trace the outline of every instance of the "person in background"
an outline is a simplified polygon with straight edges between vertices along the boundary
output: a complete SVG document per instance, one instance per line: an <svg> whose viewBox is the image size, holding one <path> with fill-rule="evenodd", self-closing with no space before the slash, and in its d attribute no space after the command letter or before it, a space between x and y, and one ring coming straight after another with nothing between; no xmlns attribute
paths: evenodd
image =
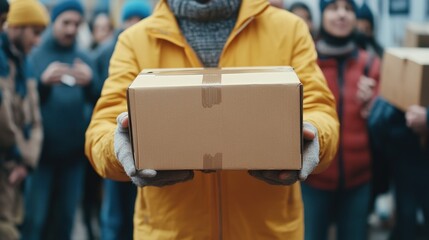
<svg viewBox="0 0 429 240"><path fill-rule="evenodd" d="M100 224L100 212L102 199L102 179L94 170L87 160L85 166L84 188L83 192L82 201L83 218L88 240L96 239L97 235L96 230ZM109 43L114 36L114 27L107 11L109 9L103 9L99 5L88 25L91 33L91 43L89 47L90 52L95 64L95 58L101 47ZM96 69L98 75L99 73Z"/></svg>
<svg viewBox="0 0 429 240"><path fill-rule="evenodd" d="M118 239L129 240L133 239L133 222L134 206L137 190L136 186L129 182L121 182L108 179L103 180L103 194L101 212L101 240L113 240ZM96 68L100 76L101 81L107 79L110 59L114 51L118 36L125 30L147 17L151 14L151 7L148 2L140 0L130 0L125 2L122 9L121 14L122 27L116 34L113 39L103 46L101 47L96 59Z"/></svg>
<svg viewBox="0 0 429 240"><path fill-rule="evenodd" d="M371 192L371 177L372 161L368 137L366 119L371 102L377 92L380 62L378 58L372 59L368 53L358 48L354 41L354 35L356 24L356 3L352 0L320 0L320 7L322 15L320 35L316 43L319 58L318 62L336 99L338 116L340 121L340 140L338 152L329 168L321 174L309 176L306 182L302 183L302 191L304 203L305 223L305 240L323 240L328 238L328 230L333 221L336 225L338 240L362 240L367 239L367 221ZM369 62L371 63L368 71L364 70Z"/></svg>
<svg viewBox="0 0 429 240"><path fill-rule="evenodd" d="M429 169L429 147L428 143L429 129L429 107L415 105L411 106L404 112L394 106L381 97L378 97L374 103L369 116L368 123L370 134L378 157L384 158L392 163L392 176L395 201L395 225L390 239L394 240L417 239L429 239L429 176L427 173ZM423 228L423 232L419 233L416 217L417 210L421 208L424 217Z"/></svg>
<svg viewBox="0 0 429 240"><path fill-rule="evenodd" d="M296 2L290 6L289 11L302 18L306 23L312 35L314 36L313 16L312 15L310 8L305 3L301 2Z"/></svg>
<svg viewBox="0 0 429 240"><path fill-rule="evenodd" d="M109 76L104 84L101 96L96 105L90 125L86 133L86 153L96 171L104 177L124 181L131 181L139 187L135 204L134 223L134 239L303 239L303 210L299 180L305 180L309 174L320 172L328 166L336 151L338 140L338 121L335 109L335 101L318 66L314 43L304 22L292 13L270 6L267 0L160 0L152 15L129 28L120 35L110 62ZM220 171L213 173L189 170L158 171L151 169L136 170L128 133L128 121L126 92L129 85L142 69L154 68L266 66L293 65L304 86L303 121L303 168L299 171L276 170Z"/></svg>
<svg viewBox="0 0 429 240"><path fill-rule="evenodd" d="M357 12L357 27L358 33L356 37L358 45L362 48L373 54L375 54L382 59L384 50L382 46L377 42L375 35L375 25L374 16L371 10L367 4L364 2Z"/></svg>
<svg viewBox="0 0 429 240"><path fill-rule="evenodd" d="M77 33L84 16L83 7L79 1L67 0L58 2L53 8L51 14L52 25L46 32L39 47L34 50L30 56L30 62L34 65L35 75L39 81L39 90L45 138L44 139L40 163L26 183L25 204L27 210L22 229L23 239L70 239L73 226L75 213L82 194L85 164L84 147L84 134L89 122L93 104L98 99L101 86L98 82L97 73L93 71L94 67L88 55L80 50L76 44Z"/></svg>
<svg viewBox="0 0 429 240"><path fill-rule="evenodd" d="M115 33L113 38L100 48L95 58L96 60L96 68L100 78L103 81L108 78L108 71L109 67L110 59L113 54L119 35L126 29L127 29L150 15L152 10L150 4L145 0L127 0L123 6L121 13L121 19L122 25L119 30Z"/></svg>
<svg viewBox="0 0 429 240"><path fill-rule="evenodd" d="M113 37L114 33L114 27L112 22L108 14L108 13L103 12L99 12L97 13L96 13L93 19L90 24L90 28L92 33L92 43L90 47L92 51L96 50L99 46L108 41Z"/></svg>
<svg viewBox="0 0 429 240"><path fill-rule="evenodd" d="M3 16L7 15L8 30L0 34L0 239L15 240L21 239L17 228L22 222L23 217L22 182L37 165L42 145L43 133L36 80L32 77L31 68L26 57L34 46L39 43L41 34L49 23L49 16L45 7L36 0L20 0L12 1L10 5L4 0L0 0L0 15L4 24Z"/></svg>
<svg viewBox="0 0 429 240"><path fill-rule="evenodd" d="M98 229L100 224L99 218L100 214L102 189L102 179L98 175L87 161L85 168L84 187L82 199L83 220L86 230L88 240L92 240L97 238L97 234L96 229ZM87 25L82 24L79 31L78 38L78 43L80 47L84 47L83 40L90 38L90 43L88 48L95 63L94 57L96 56L102 46L108 43L114 36L114 28L113 23L109 15L109 9L105 7L103 1L99 1L96 5L92 18ZM87 31L84 31L86 26L89 26L90 36L86 36Z"/></svg>
<svg viewBox="0 0 429 240"><path fill-rule="evenodd" d="M372 195L370 205L370 209L375 211L373 216L377 217L387 225L390 221L390 217L391 213L388 207L381 208L376 206L387 206L388 203L384 202L375 203L381 199L377 199L377 197L389 192L391 183L391 160L381 157L375 156L373 151L373 164ZM375 37L375 21L373 13L367 3L363 3L357 11L357 30L355 39L358 46L362 49L366 50L369 54L374 55L381 59L383 58L384 49L377 41ZM372 142L371 137L369 142Z"/></svg>

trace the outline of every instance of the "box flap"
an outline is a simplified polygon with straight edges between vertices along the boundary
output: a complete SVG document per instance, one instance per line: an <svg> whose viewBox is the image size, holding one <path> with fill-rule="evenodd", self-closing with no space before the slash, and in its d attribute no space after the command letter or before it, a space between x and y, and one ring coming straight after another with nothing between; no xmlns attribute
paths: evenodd
<svg viewBox="0 0 429 240"><path fill-rule="evenodd" d="M415 33L421 34L424 35L429 35L429 23L420 23L412 22L407 24L407 29Z"/></svg>
<svg viewBox="0 0 429 240"><path fill-rule="evenodd" d="M429 65L429 48L390 48L386 50L386 53L396 56L405 60L410 60L422 65Z"/></svg>
<svg viewBox="0 0 429 240"><path fill-rule="evenodd" d="M291 67L259 67L257 68L226 68L218 69L214 68L202 69L148 69L142 72L130 86L130 88L148 88L153 87L160 88L165 87L167 88L184 86L182 87L200 86L206 75L207 76L213 77L213 74L218 74L221 79L218 81L210 81L214 84L219 84L223 86L232 85L245 85L268 84L294 84L301 83ZM187 76L182 78L177 78L177 75ZM264 77L257 78L257 75L260 75ZM285 78L285 73L289 75Z"/></svg>

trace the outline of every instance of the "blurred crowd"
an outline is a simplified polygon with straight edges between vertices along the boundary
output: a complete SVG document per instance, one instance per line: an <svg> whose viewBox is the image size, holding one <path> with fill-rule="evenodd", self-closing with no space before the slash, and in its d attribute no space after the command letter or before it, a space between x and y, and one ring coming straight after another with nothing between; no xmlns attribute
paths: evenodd
<svg viewBox="0 0 429 240"><path fill-rule="evenodd" d="M107 78L109 61L119 34L125 29L150 15L152 10L150 3L145 1L127 1L121 12L121 26L116 30L108 12L95 10L87 24L84 6L78 1L62 1L53 6L50 12L36 0L18 0L10 2L1 1L1 12L6 29L2 36L2 71L2 81L17 81L10 86L28 83L28 87L20 86L22 93L28 100L17 102L10 100L14 107L32 111L19 118L12 114L7 121L16 121L16 127L25 127L24 137L28 143L24 143L16 150L11 136L2 135L1 155L0 162L2 166L1 171L0 210L0 239L70 239L78 206L82 203L88 239L96 239L99 228L103 239L131 239L133 210L136 189L131 183L102 180L93 170L84 154L85 131L91 118L92 109L100 94L103 82ZM78 33L83 31L85 24L89 26L91 43L87 50L79 46ZM2 118L10 115L5 112L3 105L7 104L6 91L2 88ZM8 61L13 61L13 67L7 68ZM101 228L95 226L93 219L100 223ZM19 184L25 180L25 184ZM22 201L21 191L24 197Z"/></svg>
<svg viewBox="0 0 429 240"><path fill-rule="evenodd" d="M38 0L0 0L0 23L3 27L0 36L0 239L71 239L77 210L81 206L87 239L134 239L140 239L133 226L143 226L141 232L150 232L150 239L186 239L178 232L173 234L149 227L144 214L133 216L140 206L135 206L139 186L160 186L145 182L146 174L137 181L128 171L116 147L117 141L108 144L103 135L87 132L87 144L85 137L95 106L97 112L117 117L106 109L117 100L108 98L115 87L103 87L106 79L122 81L118 68L131 72L141 64L141 58L118 56L124 52L130 52L155 62L151 66L162 66L159 56L174 47L167 44L154 56L142 51L148 49L145 44L158 47L168 41L174 42L179 33L164 33L169 27L153 34L163 34L161 43L145 39L140 42L129 37L138 31L147 17L147 25L167 23L181 29L183 36L177 37L191 45L204 67L217 67L222 58L221 52L237 20L241 20L236 10L250 0L237 1L236 9L224 19L201 18L197 12L189 18L185 5L173 0L164 0L155 10L150 0L126 0L120 9L121 25L116 27L108 10L95 8L92 13L87 13L79 0L60 0L49 11ZM335 108L340 125L335 155L320 173L311 175L300 183L303 207L303 235L306 240L329 239L331 226L335 226L336 239L368 239L368 218L372 212L388 225L389 239L429 239L429 158L427 139L429 106L411 106L405 113L378 96L383 52L383 48L375 38L375 15L366 4L357 4L352 0L320 0L321 28L315 26L312 12L305 3L296 2L285 9L299 17L286 15L304 29L298 29L294 34L308 36L309 42L300 38L313 51L304 56L317 62L315 76L322 73L326 80L325 84L336 103ZM385 193L394 195L395 209L386 217L377 213L376 198ZM90 144L105 141L109 149L114 148L118 163L103 162L94 156L96 150L108 159L110 155L107 150ZM283 1L269 1L273 6L265 6L266 0L258 0L253 7L265 11L272 11L272 17L286 5ZM158 14L156 21L149 22L152 12L160 11L167 1L178 20L178 25L166 15ZM92 122L91 128L99 134L112 135L117 134L97 127L97 122ZM162 186L189 180L195 176L178 179L169 178ZM133 181L115 181L124 179L109 172L119 167L121 175ZM84 46L79 39L79 34L91 39L89 46ZM197 40L214 31L219 34L201 42ZM272 183L263 173L256 177ZM199 16L203 26L191 21ZM319 129L314 131L326 138L332 134L325 135ZM225 5L234 9L234 0ZM166 193L156 192L167 200ZM97 103L101 95L106 100ZM193 63L183 62L188 68ZM142 206L148 212L151 206ZM196 1L201 5L209 1ZM148 192L144 196L156 197ZM275 184L290 185L281 181ZM266 65L274 63L267 59ZM424 219L416 217L419 212ZM323 153L323 142L319 144Z"/></svg>

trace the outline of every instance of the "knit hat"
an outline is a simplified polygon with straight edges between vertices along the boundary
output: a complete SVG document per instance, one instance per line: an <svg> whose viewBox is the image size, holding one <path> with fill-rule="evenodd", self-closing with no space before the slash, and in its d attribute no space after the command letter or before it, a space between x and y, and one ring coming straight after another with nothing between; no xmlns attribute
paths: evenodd
<svg viewBox="0 0 429 240"><path fill-rule="evenodd" d="M310 20L312 20L313 16L312 17L312 13L308 5L302 2L296 2L294 3L290 6L289 11L292 12L297 9L301 9L305 10L308 14Z"/></svg>
<svg viewBox="0 0 429 240"><path fill-rule="evenodd" d="M144 0L130 0L126 1L122 9L121 17L122 21L125 21L133 17L138 17L142 19L143 19L147 17L151 14L151 6Z"/></svg>
<svg viewBox="0 0 429 240"><path fill-rule="evenodd" d="M9 26L37 25L38 26L47 26L49 23L49 14L45 7L37 0L15 0L10 2L10 7L9 12L7 18L7 22Z"/></svg>
<svg viewBox="0 0 429 240"><path fill-rule="evenodd" d="M370 22L372 28L374 28L374 17L372 13L370 8L369 7L365 2L357 11L357 18L359 19L366 20Z"/></svg>
<svg viewBox="0 0 429 240"><path fill-rule="evenodd" d="M80 1L76 0L63 0L55 6L54 7L52 10L51 15L51 19L53 23L59 15L66 11L73 11L77 12L82 15L84 15L84 9Z"/></svg>
<svg viewBox="0 0 429 240"><path fill-rule="evenodd" d="M320 9L322 14L323 12L328 5L336 2L338 0L320 0ZM343 0L351 4L355 12L357 11L357 6L355 2L353 1L355 0Z"/></svg>

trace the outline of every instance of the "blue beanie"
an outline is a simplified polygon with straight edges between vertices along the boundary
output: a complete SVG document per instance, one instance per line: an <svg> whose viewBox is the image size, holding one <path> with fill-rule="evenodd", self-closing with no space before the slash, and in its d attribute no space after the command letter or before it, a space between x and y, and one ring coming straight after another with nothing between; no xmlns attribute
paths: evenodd
<svg viewBox="0 0 429 240"><path fill-rule="evenodd" d="M374 17L371 10L368 5L364 3L357 11L357 18L359 19L366 20L370 22L372 28L374 28Z"/></svg>
<svg viewBox="0 0 429 240"><path fill-rule="evenodd" d="M53 23L59 15L66 11L75 11L82 15L84 15L84 9L80 1L76 0L65 0L58 3L58 4L54 6L51 12L51 19Z"/></svg>
<svg viewBox="0 0 429 240"><path fill-rule="evenodd" d="M151 11L151 6L144 0L130 0L126 1L123 7L121 17L122 21L125 21L133 17L138 17L142 19L146 18L146 17L150 16L152 9Z"/></svg>
<svg viewBox="0 0 429 240"><path fill-rule="evenodd" d="M322 14L323 12L328 5L336 2L338 0L320 0L320 10ZM355 2L353 1L355 0L344 0L347 2L351 4L355 12L357 11L357 6Z"/></svg>

